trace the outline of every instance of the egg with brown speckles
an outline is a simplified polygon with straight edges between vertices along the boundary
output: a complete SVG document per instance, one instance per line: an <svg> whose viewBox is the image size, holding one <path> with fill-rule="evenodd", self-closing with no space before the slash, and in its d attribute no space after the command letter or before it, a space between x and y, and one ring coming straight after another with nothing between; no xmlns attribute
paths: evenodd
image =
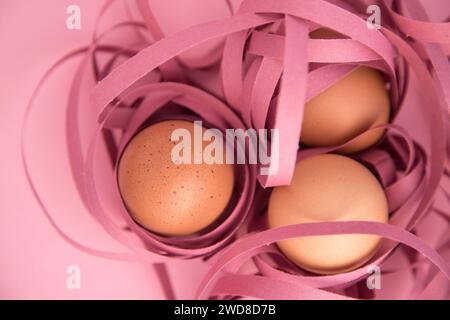
<svg viewBox="0 0 450 320"><path fill-rule="evenodd" d="M234 184L234 171L232 165L215 163L211 164L202 163L198 164L176 164L172 159L172 150L177 142L171 140L172 132L176 129L185 129L189 131L194 146L194 126L200 126L202 134L205 128L196 123L183 120L169 120L153 124L144 129L131 139L124 151L118 164L118 185L124 203L133 219L139 224L149 230L165 236L182 236L194 234L202 231L216 221L224 212L231 198ZM191 156L194 157L194 148L191 148ZM203 141L203 148L207 145Z"/></svg>

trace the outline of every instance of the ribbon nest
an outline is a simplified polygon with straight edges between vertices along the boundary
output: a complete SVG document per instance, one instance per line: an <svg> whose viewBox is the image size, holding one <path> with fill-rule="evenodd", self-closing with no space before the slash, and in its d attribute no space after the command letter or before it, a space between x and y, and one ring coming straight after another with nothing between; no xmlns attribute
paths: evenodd
<svg viewBox="0 0 450 320"><path fill-rule="evenodd" d="M374 234L386 239L378 252L367 264L380 266L383 274L395 286L407 286L404 275L408 273L408 299L448 299L450 273L450 244L448 234L450 215L449 117L450 97L450 22L431 23L418 1L374 1L381 8L383 23L380 29L370 30L366 23L366 9L373 1L307 0L244 0L237 9L228 0L229 17L196 25L166 37L147 0L126 1L124 9L129 18L100 32L101 21L115 1L106 1L99 15L91 43L68 53L53 65L43 77L31 99L23 124L22 145L23 163L32 191L50 222L64 239L77 248L94 255L112 259L149 262L155 265L169 298L174 296L164 265L174 259L200 259L211 266L196 292L196 298L325 299L367 299L397 296L386 288L380 297L376 290L368 290L365 282L368 275L366 265L350 272L328 276L312 275L293 265L276 249L275 242L294 237L339 234ZM279 173L261 177L254 166L238 165L238 179L229 215L219 226L199 236L166 238L153 234L137 225L128 215L116 187L116 170L117 160L130 138L150 119L182 115L200 118L209 125L222 130L229 128L279 129L281 143ZM375 172L386 192L390 214L389 224L358 221L301 224L266 230L264 220L270 187L289 184L296 162L306 157L335 150L353 141L356 137L342 145L331 148L298 149L304 104L361 65L377 69L384 74L389 83L393 115L382 143L354 157ZM33 179L28 155L26 130L39 92L56 69L74 57L82 57L71 84L66 111L67 150L74 183L88 211L112 237L129 249L127 253L105 252L79 243L62 230L52 217ZM395 123L398 112L409 112L413 106L404 102L411 90L421 93L423 117L417 120L427 127L429 145L423 145L411 138L407 130ZM180 54L209 41L217 44L199 58L184 59ZM310 39L309 33L319 28L332 29L345 37L341 39ZM82 140L83 121L96 121L95 133ZM127 32L127 42L107 40L117 32ZM107 167L108 174L98 175L99 167ZM107 149L108 161L100 156L103 149ZM413 85L411 78L419 79L421 86ZM80 97L90 95L89 103Z"/></svg>

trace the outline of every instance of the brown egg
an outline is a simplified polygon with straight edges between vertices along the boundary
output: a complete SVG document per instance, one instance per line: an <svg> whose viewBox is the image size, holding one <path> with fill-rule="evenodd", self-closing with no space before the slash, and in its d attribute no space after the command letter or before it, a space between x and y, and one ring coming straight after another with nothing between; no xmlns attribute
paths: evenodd
<svg viewBox="0 0 450 320"><path fill-rule="evenodd" d="M192 122L179 120L171 120L157 123L146 128L137 134L129 143L122 155L118 168L118 184L123 201L134 220L147 229L166 236L180 236L193 234L203 230L214 222L221 216L230 200L233 191L234 175L233 167L228 164L192 164L175 164L171 156L173 147L180 142L171 141L172 132L176 129L185 129L189 131L191 139L191 146L194 146L194 126L202 127ZM194 160L194 147L191 147L191 156ZM203 150L207 143L203 142ZM200 128L202 133L206 129Z"/></svg>
<svg viewBox="0 0 450 320"><path fill-rule="evenodd" d="M344 38L344 36L337 32L331 29L325 28L319 28L309 34L310 38L315 39L333 39Z"/></svg>
<svg viewBox="0 0 450 320"><path fill-rule="evenodd" d="M291 185L274 188L269 201L268 212L268 223L270 228L294 224L319 222L356 220L382 222L386 223L388 219L388 206L384 192L378 181L367 168L356 161L344 156L332 154L324 154L305 159L297 163ZM292 261L302 268L320 274L333 274L353 270L364 263L374 255L381 241L380 237L372 235L330 235L287 239L276 243L282 252Z"/></svg>
<svg viewBox="0 0 450 320"><path fill-rule="evenodd" d="M327 147L339 145L347 141L370 128L389 122L390 112L390 99L384 80L380 72L372 68L362 66L357 68L323 92L305 104L305 108L300 141L306 145L314 147ZM380 129L368 132L352 143L338 150L341 153L354 153L370 147L377 143L383 135L385 130ZM329 39L342 37L337 33L326 29L318 29L310 34L311 38Z"/></svg>

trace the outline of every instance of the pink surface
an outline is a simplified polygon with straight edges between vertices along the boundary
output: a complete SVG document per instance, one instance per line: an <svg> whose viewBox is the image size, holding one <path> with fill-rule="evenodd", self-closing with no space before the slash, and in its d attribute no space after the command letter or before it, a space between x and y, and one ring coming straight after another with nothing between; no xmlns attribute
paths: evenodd
<svg viewBox="0 0 450 320"><path fill-rule="evenodd" d="M2 134L0 140L3 151L0 169L0 189L2 194L0 204L0 299L50 299L54 298L73 299L93 298L122 299L163 299L164 295L153 268L149 265L108 260L90 256L71 247L58 236L40 210L26 182L20 158L19 137L23 111L34 87L50 65L68 51L85 44L90 40L94 22L103 1L76 1L82 12L82 29L71 31L65 28L67 6L75 2L66 0L22 1L1 1L0 6L0 37L3 49L0 54L0 99L1 111L0 126ZM98 226L83 208L75 194L73 186L67 184L68 167L63 155L64 143L61 128L46 128L44 123L43 137L49 143L37 149L36 157L42 152L55 154L55 161L39 167L37 174L39 185L44 188L49 186L50 179L61 180L61 188L48 190L48 200L58 222L63 223L60 217L64 216L63 228L81 242L97 248L114 251L125 251ZM46 106L37 117L63 117L62 107L66 100L68 89L76 64L72 61L54 75L39 102ZM191 289L200 276L185 276L189 269L201 271L195 262L179 262L171 270L178 284L177 297L191 298ZM78 265L81 269L81 290L69 290L66 286L67 275L66 268L70 265ZM121 6L116 6L119 18ZM180 267L185 272L179 273Z"/></svg>
<svg viewBox="0 0 450 320"><path fill-rule="evenodd" d="M6 299L17 298L61 298L65 299L100 298L112 298L163 299L164 295L153 268L149 265L108 260L91 256L76 250L61 240L40 211L26 183L20 158L19 140L20 126L24 109L32 91L40 78L50 65L67 51L85 44L90 40L94 22L102 2L85 0L70 1L62 0L30 1L21 0L0 2L0 37L3 49L0 53L0 101L1 111L0 126L2 134L0 138L3 153L0 169L0 189L2 194L0 204L0 298ZM101 229L85 211L72 186L67 183L69 172L64 153L64 137L60 135L62 128L46 127L45 119L50 116L64 119L63 106L66 102L68 86L75 68L73 61L57 72L49 83L39 101L46 108L40 108L36 117L43 117L39 128L43 139L49 142L42 146L35 146L32 150L37 159L48 153L54 154L54 161L38 165L36 175L39 186L47 190L46 197L57 220L68 233L85 244L105 250L118 251L124 250ZM176 293L178 298L191 298L206 268L197 262L180 262L171 265L169 269L173 282L177 282ZM82 9L82 30L71 31L65 28L67 5L77 3ZM70 265L78 265L81 269L81 290L69 290L66 286L66 268ZM435 9L440 5L445 6L445 1L424 1L428 4L439 4L431 10L437 20L441 20L446 12ZM411 114L401 116L400 122L407 124L410 118L419 116ZM121 6L116 6L117 18L123 17L124 11ZM420 142L422 136L420 128L415 128L414 133ZM55 181L61 181L60 188L48 188L55 185ZM412 93L408 98L412 101L420 98Z"/></svg>

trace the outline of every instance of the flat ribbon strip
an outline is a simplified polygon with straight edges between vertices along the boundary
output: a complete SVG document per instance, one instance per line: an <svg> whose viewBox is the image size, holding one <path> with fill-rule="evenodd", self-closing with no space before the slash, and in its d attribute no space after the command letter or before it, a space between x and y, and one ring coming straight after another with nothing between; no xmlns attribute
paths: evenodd
<svg viewBox="0 0 450 320"><path fill-rule="evenodd" d="M258 179L263 187L267 187L290 184L296 161L296 154L292 151L298 149L303 115L306 90L306 78L308 66L306 60L307 49L308 29L307 25L299 19L288 15L285 19L286 25L286 47L284 55L284 70L277 107L277 111L272 129L278 130L281 143L279 150L279 162L275 162L272 157L268 169L268 175L258 175Z"/></svg>
<svg viewBox="0 0 450 320"><path fill-rule="evenodd" d="M404 32L406 36L410 36L418 40L425 42L446 43L450 43L450 22L442 23L437 23L426 21L421 21L408 18L401 15L392 10L390 5L385 5L384 7L391 15L394 19L398 27ZM392 0L384 0L384 4L392 3Z"/></svg>
<svg viewBox="0 0 450 320"><path fill-rule="evenodd" d="M253 234L236 241L235 243L222 252L206 275L201 283L197 292L197 298L202 299L206 298L211 284L218 276L220 271L229 263L233 262L236 258L244 261L254 255L254 249L282 240L296 237L325 235L348 234L370 234L377 235L403 243L418 251L426 257L450 280L450 265L444 261L442 257L438 254L422 240L401 228L383 223L360 221L347 221L345 222L335 222L309 223L285 226Z"/></svg>

